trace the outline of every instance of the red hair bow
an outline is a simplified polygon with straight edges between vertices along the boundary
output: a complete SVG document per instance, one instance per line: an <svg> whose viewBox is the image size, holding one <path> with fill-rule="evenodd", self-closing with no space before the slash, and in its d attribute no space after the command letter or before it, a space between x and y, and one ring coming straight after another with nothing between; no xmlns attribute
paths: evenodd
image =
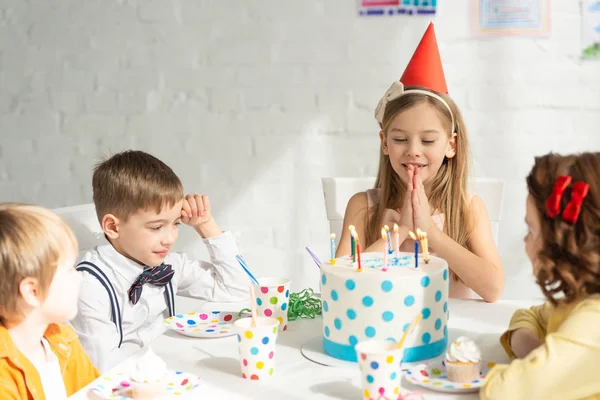
<svg viewBox="0 0 600 400"><path fill-rule="evenodd" d="M546 208L548 217L553 218L560 214L560 207L562 196L565 190L569 185L572 179L570 176L565 176L563 175L558 177L556 181L551 194L546 201Z"/></svg>
<svg viewBox="0 0 600 400"><path fill-rule="evenodd" d="M577 220L581 209L582 202L587 195L589 190L589 185L582 182L575 182L572 189L571 198L564 210L562 214L563 220L574 224ZM557 178L551 194L546 201L546 212L549 218L554 218L560 214L561 210L561 202L565 189L568 187L572 180L571 176L562 175Z"/></svg>
<svg viewBox="0 0 600 400"><path fill-rule="evenodd" d="M576 182L573 186L572 191L571 198L569 202L565 208L562 214L562 218L566 221L574 224L577 220L581 210L581 206L584 199L587 195L589 190L589 184L581 182Z"/></svg>

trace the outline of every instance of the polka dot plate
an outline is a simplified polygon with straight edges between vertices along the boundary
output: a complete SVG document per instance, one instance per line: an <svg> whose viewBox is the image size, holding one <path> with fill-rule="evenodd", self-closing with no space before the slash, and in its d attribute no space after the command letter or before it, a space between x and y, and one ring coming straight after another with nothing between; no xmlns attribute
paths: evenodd
<svg viewBox="0 0 600 400"><path fill-rule="evenodd" d="M479 378L470 382L461 383L449 381L447 375L444 361L438 362L423 363L411 368L406 372L405 376L409 383L421 386L434 391L452 393L459 393L478 392L485 381L485 377L489 371L496 363L492 362L484 363L480 372Z"/></svg>
<svg viewBox="0 0 600 400"><path fill-rule="evenodd" d="M200 338L209 338L224 337L234 335L233 323L238 317L238 312L224 311L210 311L206 312L192 312L185 314L178 314L165 320L164 322L167 328L186 336ZM241 317L249 316L249 314L244 313Z"/></svg>
<svg viewBox="0 0 600 400"><path fill-rule="evenodd" d="M129 373L121 371L117 371L101 377L90 390L98 397L102 399L121 400L132 400L131 386L131 382L129 378ZM182 372L169 371L165 385L165 396L160 398L170 399L183 397L188 394L192 390L199 386L201 380L196 376L188 373Z"/></svg>

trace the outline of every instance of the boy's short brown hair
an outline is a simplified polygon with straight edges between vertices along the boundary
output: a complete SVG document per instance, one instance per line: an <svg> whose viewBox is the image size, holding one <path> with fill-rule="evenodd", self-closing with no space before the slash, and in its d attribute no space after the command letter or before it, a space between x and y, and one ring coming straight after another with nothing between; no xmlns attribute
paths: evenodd
<svg viewBox="0 0 600 400"><path fill-rule="evenodd" d="M157 158L145 152L129 150L114 155L96 166L92 177L93 199L100 224L104 216L108 214L112 214L125 221L139 210L155 209L158 213L165 206L171 206L184 198L182 183L172 169Z"/></svg>
<svg viewBox="0 0 600 400"><path fill-rule="evenodd" d="M19 286L22 280L29 277L37 279L39 285L38 289L43 299L48 294L48 290L56 272L57 266L71 255L74 263L77 253L77 241L74 234L67 224L54 212L38 206L14 203L1 203L0 208L0 320L12 319L20 319L23 315L18 306L19 294Z"/></svg>

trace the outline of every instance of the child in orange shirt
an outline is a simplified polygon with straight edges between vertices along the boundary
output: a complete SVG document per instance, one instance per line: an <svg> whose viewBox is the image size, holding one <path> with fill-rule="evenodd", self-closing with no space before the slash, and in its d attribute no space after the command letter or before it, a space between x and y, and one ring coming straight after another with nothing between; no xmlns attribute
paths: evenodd
<svg viewBox="0 0 600 400"><path fill-rule="evenodd" d="M77 300L81 278L74 268L77 254L77 243L73 233L64 221L51 211L35 206L19 204L0 204L0 300L0 390L3 399L63 400L91 382L100 375L83 349L73 328L59 323L72 319L77 312Z"/></svg>

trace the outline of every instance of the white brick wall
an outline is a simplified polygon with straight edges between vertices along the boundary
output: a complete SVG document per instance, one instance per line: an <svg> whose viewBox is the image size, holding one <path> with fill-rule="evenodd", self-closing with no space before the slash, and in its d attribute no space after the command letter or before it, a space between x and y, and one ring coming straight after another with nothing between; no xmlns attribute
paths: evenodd
<svg viewBox="0 0 600 400"><path fill-rule="evenodd" d="M294 1L290 0L235 1L161 0L65 0L58 2L28 2L21 0L1 0L0 9L0 201L26 201L54 207L91 202L91 168L101 155L129 148L147 150L171 165L183 180L187 191L209 193L218 222L236 232L247 258L258 274L289 274L298 288L317 285L317 270L302 248L307 244L324 257L328 250L328 232L319 177L375 175L378 155L377 126L371 114L378 100L393 79L398 79L429 20L420 18L358 18L353 0ZM468 1L442 2L435 24L451 94L462 109L470 129L477 174L507 180L500 249L508 276L505 298L515 298L535 295L522 243L526 175L535 156L551 150L569 152L600 148L600 63L579 61L580 18L578 1L553 0L551 38L471 38Z"/></svg>

